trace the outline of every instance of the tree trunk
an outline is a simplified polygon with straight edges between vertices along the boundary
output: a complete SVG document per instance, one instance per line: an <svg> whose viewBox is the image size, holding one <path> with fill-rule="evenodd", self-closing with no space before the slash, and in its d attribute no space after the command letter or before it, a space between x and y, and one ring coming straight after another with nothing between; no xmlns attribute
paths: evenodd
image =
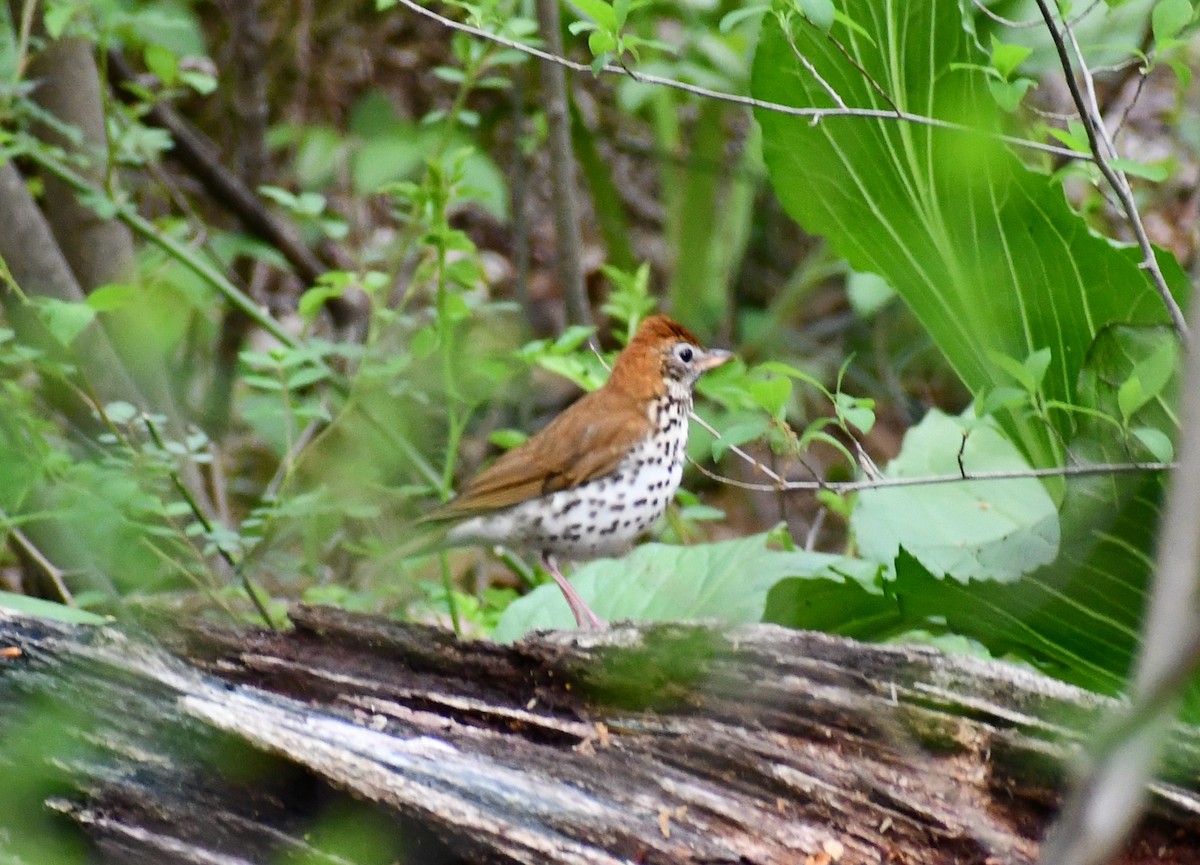
<svg viewBox="0 0 1200 865"><path fill-rule="evenodd" d="M718 628L680 624L617 626L601 633L542 633L511 646L458 639L443 630L315 608L298 608L286 635L192 623L150 635L61 625L0 612L0 762L25 768L24 800L0 792L0 861L35 863L28 837L89 845L103 862L304 862L739 863L1032 864L1071 758L1120 705L1021 668L908 646L876 646L769 626ZM1198 730L1177 728L1170 747L1170 778L1154 785L1153 807L1120 862L1193 863L1200 861L1200 797L1195 776ZM60 823L31 829L44 804Z"/></svg>

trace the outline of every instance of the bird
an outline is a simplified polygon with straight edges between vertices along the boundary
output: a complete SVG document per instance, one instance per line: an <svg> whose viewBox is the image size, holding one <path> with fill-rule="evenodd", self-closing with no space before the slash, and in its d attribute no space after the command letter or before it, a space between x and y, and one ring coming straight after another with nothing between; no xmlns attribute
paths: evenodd
<svg viewBox="0 0 1200 865"><path fill-rule="evenodd" d="M423 520L451 525L443 539L445 546L500 545L536 553L563 594L580 629L599 629L605 625L560 572L557 560L581 561L624 554L663 515L681 482L695 385L702 374L729 361L734 355L723 349L706 349L688 329L663 314L646 317L615 360L607 383L577 400L538 431L465 483L459 495L428 515Z"/></svg>

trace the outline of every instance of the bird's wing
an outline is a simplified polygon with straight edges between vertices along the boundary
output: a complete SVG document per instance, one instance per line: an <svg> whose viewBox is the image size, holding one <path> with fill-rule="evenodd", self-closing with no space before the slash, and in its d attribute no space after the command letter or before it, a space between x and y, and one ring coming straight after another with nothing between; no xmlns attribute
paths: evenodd
<svg viewBox="0 0 1200 865"><path fill-rule="evenodd" d="M430 515L433 520L460 518L509 507L542 495L579 486L615 470L635 442L651 432L649 416L637 402L621 394L602 389L586 396L568 408L543 429L520 445L501 456L488 468L471 480L461 495Z"/></svg>

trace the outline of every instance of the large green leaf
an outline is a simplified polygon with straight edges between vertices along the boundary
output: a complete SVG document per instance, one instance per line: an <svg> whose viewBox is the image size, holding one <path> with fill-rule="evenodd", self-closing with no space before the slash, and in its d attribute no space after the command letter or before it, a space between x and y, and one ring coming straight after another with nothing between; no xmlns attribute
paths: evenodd
<svg viewBox="0 0 1200 865"><path fill-rule="evenodd" d="M715 620L728 623L749 623L762 621L770 589L789 576L815 582L824 590L831 584L853 584L859 596L882 594L875 585L881 567L873 563L822 553L772 550L765 534L735 540L687 547L647 543L624 558L600 560L581 567L571 578L572 584L600 617L612 621ZM558 588L548 583L512 604L504 613L493 636L502 641L515 639L532 629L575 627L574 621Z"/></svg>
<svg viewBox="0 0 1200 865"><path fill-rule="evenodd" d="M964 25L958 4L941 0L886 2L847 0L843 11L863 32L836 23L829 36L798 20L791 23L793 48L777 16L765 20L755 62L752 89L757 98L796 106L834 107L832 96L806 64L850 107L883 110L900 109L981 130L971 133L887 119L824 117L820 122L759 110L765 157L774 189L787 211L807 230L825 236L856 270L882 275L913 309L962 379L974 391L1011 383L991 359L992 352L1021 360L1046 347L1053 355L1043 385L1047 398L1073 402L1079 371L1091 341L1103 326L1115 322L1157 323L1168 317L1133 251L1096 236L1068 206L1059 187L1026 166L1000 140L986 134L1000 129L1004 120L978 67L989 63ZM1069 437L1070 419L1057 414L1053 431L1036 419L1013 415L1004 422L1034 464L1052 464L1061 456L1056 442ZM1173 258L1161 255L1171 280L1182 290L1186 283Z"/></svg>
<svg viewBox="0 0 1200 865"><path fill-rule="evenodd" d="M24 595L0 591L0 611L8 610L25 615L49 619L70 624L99 625L111 621L109 618L74 607Z"/></svg>
<svg viewBox="0 0 1200 865"><path fill-rule="evenodd" d="M869 489L862 492L851 517L861 554L876 561L891 562L903 547L931 572L961 581L976 579L1010 582L1056 559L1060 537L1058 511L1041 482L1033 478L1007 479ZM888 477L952 476L962 468L974 472L1020 471L1029 468L1023 458L996 430L983 424L968 428L964 422L934 410L906 434L901 452L888 466Z"/></svg>
<svg viewBox="0 0 1200 865"><path fill-rule="evenodd" d="M822 235L857 271L879 274L913 309L957 373L975 394L1020 384L1022 361L1051 357L1032 390L1042 409L1033 412L1022 398L998 420L1032 465L1138 457L1165 450L1172 423L1171 335L1155 328L1169 319L1139 262L1140 252L1096 235L1068 205L1057 182L1027 165L993 134L1011 124L990 93L982 67L989 64L958 4L941 0L846 0L829 36L801 22L768 16L762 31L751 88L757 98L803 107L834 107L830 88L850 107L887 111L898 109L972 128L967 132L885 118L825 117L817 122L760 110L765 157L773 187L787 211L810 232ZM898 623L884 606L868 626L884 637L900 626L942 628L977 639L995 653L1016 653L1087 687L1118 691L1136 650L1161 493L1161 476L1090 476L1047 485L1059 504L1059 556L1012 582L940 579L905 552L885 590L896 598ZM858 515L859 543L886 560L895 543L905 546L926 527L900 526L891 538L869 537ZM1158 259L1178 299L1188 286L1174 257L1160 251ZM946 441L921 458L932 468L956 455ZM961 578L981 573L958 565L946 569Z"/></svg>

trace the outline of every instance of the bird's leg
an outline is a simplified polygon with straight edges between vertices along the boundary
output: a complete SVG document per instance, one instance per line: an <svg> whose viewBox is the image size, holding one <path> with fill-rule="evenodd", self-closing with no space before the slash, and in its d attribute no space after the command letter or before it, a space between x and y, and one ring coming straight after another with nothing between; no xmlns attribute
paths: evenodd
<svg viewBox="0 0 1200 865"><path fill-rule="evenodd" d="M542 563L562 592L576 620L578 627L583 630L599 630L606 627L606 623L595 614L574 588L561 573L558 568L553 556L543 554Z"/></svg>

